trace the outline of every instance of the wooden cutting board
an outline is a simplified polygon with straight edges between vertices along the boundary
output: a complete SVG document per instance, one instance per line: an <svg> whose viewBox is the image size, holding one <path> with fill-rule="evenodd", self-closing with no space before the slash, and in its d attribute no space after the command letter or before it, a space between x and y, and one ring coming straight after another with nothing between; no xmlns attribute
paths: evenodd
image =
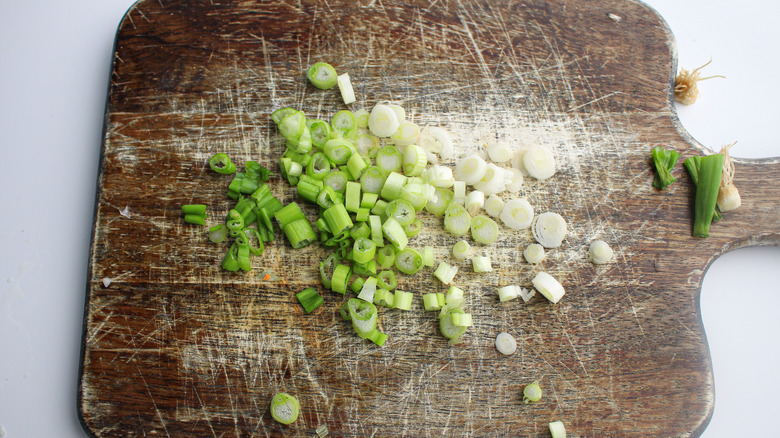
<svg viewBox="0 0 780 438"><path fill-rule="evenodd" d="M710 239L691 238L693 186L681 165L672 173L680 180L664 191L653 190L649 151L654 144L675 148L686 158L704 150L681 128L669 96L677 62L675 44L669 28L655 11L637 1L314 0L278 1L143 0L130 9L118 31L105 122L85 312L79 407L84 428L94 436L313 436L315 427L326 424L332 436L546 436L549 421L562 420L572 436L698 436L708 423L714 405L713 375L699 307L700 282L714 258L727 251L748 245L777 245L780 241L779 160L737 160L736 179L744 205L712 226ZM417 294L412 311L380 310L380 325L390 337L382 349L356 337L337 311L346 298L321 288L314 266L327 252L317 244L294 252L282 238L269 245L248 273L229 273L218 268L225 246L208 243L203 227L182 224L180 206L189 203L209 204L209 224L217 224L231 205L225 194L229 178L212 173L205 164L212 153L228 152L238 164L254 159L274 169L284 146L268 115L275 109L293 105L310 116L327 117L344 108L337 91L318 91L306 83L303 70L320 59L351 75L358 100L350 109L369 108L382 99L400 103L415 123L445 127L455 135L459 156L476 152L488 141L502 138L517 147L537 142L554 148L559 161L558 174L543 183L529 178L517 196L527 197L539 212L554 211L566 217L570 230L562 248L551 250L541 266L527 265L519 255L532 240L530 233L502 229L499 243L476 250L493 256L495 271L478 276L463 262L455 283L467 291L467 308L475 319L462 344L450 347L438 332L436 315L422 310L421 293L446 290L428 271L400 278L399 288ZM568 293L556 306L541 298L498 303L496 288L511 284L527 286L537 270L548 271L562 281ZM412 247L435 245L437 260L453 261L448 252L456 239L437 230L442 219L424 214L425 232L411 241ZM283 427L269 416L269 400L279 390L298 396L303 414L295 424ZM616 249L614 263L596 267L586 261L587 246L599 237ZM293 294L308 286L319 287L326 303L311 315L304 314ZM518 352L505 358L494 347L495 336L504 330L516 335ZM545 395L533 406L520 403L523 386L539 379ZM294 191L277 176L271 182L274 194L285 203L297 199Z"/></svg>

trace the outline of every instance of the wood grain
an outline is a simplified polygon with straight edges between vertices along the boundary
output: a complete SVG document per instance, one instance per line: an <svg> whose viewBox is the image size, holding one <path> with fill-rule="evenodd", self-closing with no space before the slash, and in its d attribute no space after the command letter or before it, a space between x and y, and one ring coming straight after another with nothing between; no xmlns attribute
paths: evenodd
<svg viewBox="0 0 780 438"><path fill-rule="evenodd" d="M669 97L676 64L676 46L668 27L654 11L637 1L339 0L259 1L143 0L129 10L118 30L106 115L87 291L79 404L83 425L92 436L311 436L318 425L327 424L331 436L546 436L548 422L561 419L575 436L698 436L710 420L714 394L712 370L699 308L700 282L713 260L725 251L748 245L777 245L780 240L780 193L778 160L738 160L736 179L744 205L713 226L710 239L691 238L692 184L680 166L673 172L680 180L663 192L652 189L649 150L655 143L675 148L685 157L702 153L702 147L681 129ZM484 142L498 138L520 145L535 142L553 147L561 163L555 178L542 182L528 180L517 196L526 196L538 212L556 211L568 220L570 232L562 248L550 251L541 268L528 265L518 257L532 236L503 229L499 244L478 249L493 256L496 271L476 276L464 262L456 283L466 291L475 323L461 344L451 348L438 333L436 318L416 300L412 312L382 311L380 324L390 339L382 349L356 337L337 312L345 297L323 290L325 305L305 316L293 293L319 283L313 265L327 253L316 245L294 252L281 239L268 247L249 273L226 273L217 266L225 248L209 243L200 227L184 225L179 215L182 203L209 204L209 220L216 223L231 205L224 195L228 179L209 171L205 163L213 153L227 151L239 165L250 158L274 168L284 146L268 116L274 109L293 105L311 116L326 117L343 108L337 92L316 91L303 79L306 66L324 59L352 77L359 101L351 108L368 108L381 99L401 103L417 124L447 127L456 137L461 154L478 152ZM554 274L568 291L556 306L537 296L529 303L499 303L494 291L507 283L527 286L538 268ZM269 400L277 390L298 395L303 416L290 427L273 422L268 411ZM436 230L441 219L425 215L426 233L413 239L412 246L435 245L437 260L446 260L454 238ZM419 294L445 289L427 271L400 279L398 288ZM591 266L584 255L590 242L601 237L617 251L615 263ZM520 346L516 354L504 358L492 346L497 332L513 332ZM523 385L538 378L546 395L535 406L520 403ZM273 191L284 202L297 199L292 189L275 177Z"/></svg>

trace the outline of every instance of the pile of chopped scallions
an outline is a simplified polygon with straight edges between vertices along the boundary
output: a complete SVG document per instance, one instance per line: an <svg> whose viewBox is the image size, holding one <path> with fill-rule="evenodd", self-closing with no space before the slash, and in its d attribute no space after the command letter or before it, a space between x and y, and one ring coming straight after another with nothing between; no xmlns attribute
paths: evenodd
<svg viewBox="0 0 780 438"><path fill-rule="evenodd" d="M422 230L421 214L427 212L441 218L444 231L460 239L451 250L455 261L470 260L474 272L491 272L493 263L488 255L475 254L471 245L490 245L498 240L502 225L511 230L531 229L538 243L530 245L524 256L529 263L539 263L544 256L543 248L558 248L567 235L566 221L559 214L550 212L537 216L527 199L519 197L502 199L503 192L519 190L526 175L539 180L550 178L557 170L552 150L539 144L516 151L500 141L486 146L487 161L478 154L468 154L450 167L439 161L454 159L456 152L451 134L440 126L421 127L407 118L405 108L391 102L379 102L369 110L339 110L328 119L312 118L297 109L284 106L270 115L285 142L285 150L279 160L279 173L296 191L300 202L316 205L319 213L315 221L308 218L297 201L284 205L273 197L266 182L269 171L248 160L245 172L236 172L227 194L237 202L224 223L208 229L211 241L234 240L221 265L227 270L250 270L249 254L262 254L263 244L274 237L274 222L280 228L293 248L302 248L316 241L332 251L318 264L322 286L343 295L352 290L358 297L345 301L341 309L342 319L350 321L358 336L383 346L388 336L379 330L378 307L411 310L414 293L400 290L397 275L412 276L428 268L441 283L450 287L447 293L423 293L423 308L438 312L441 334L454 345L472 324L471 315L464 310L464 291L456 286L459 267L445 260L436 261L433 246L415 246L415 238ZM563 288L550 274L539 272L529 288L512 285L498 289L501 302L520 297L527 302L537 290L555 304L564 293ZM306 73L313 87L326 90L338 85L347 105L356 99L348 75L338 75L331 65L317 62ZM323 304L323 297L311 286L295 294L307 314ZM215 172L232 175L237 169L226 154L217 154L208 162ZM206 223L200 207L187 206L182 210L188 223Z"/></svg>

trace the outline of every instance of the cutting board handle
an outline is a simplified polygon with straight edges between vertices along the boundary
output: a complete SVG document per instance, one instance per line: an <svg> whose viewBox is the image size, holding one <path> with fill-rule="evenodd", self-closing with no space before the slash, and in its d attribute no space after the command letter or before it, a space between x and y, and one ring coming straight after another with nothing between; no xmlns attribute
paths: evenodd
<svg viewBox="0 0 780 438"><path fill-rule="evenodd" d="M723 213L723 220L712 229L716 235L721 230L731 238L723 252L730 250L748 246L763 246L780 245L780 157L764 159L733 159L735 166L735 174L734 183L740 193L742 204L739 208L730 212Z"/></svg>

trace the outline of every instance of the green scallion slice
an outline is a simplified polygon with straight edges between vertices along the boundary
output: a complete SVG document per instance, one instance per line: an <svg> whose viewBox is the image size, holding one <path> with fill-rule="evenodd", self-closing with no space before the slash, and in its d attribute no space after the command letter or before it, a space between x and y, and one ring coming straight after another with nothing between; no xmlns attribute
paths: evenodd
<svg viewBox="0 0 780 438"><path fill-rule="evenodd" d="M308 79L312 85L319 89L326 90L333 88L337 83L338 76L334 67L327 63L323 62L318 62L309 67L306 74Z"/></svg>
<svg viewBox="0 0 780 438"><path fill-rule="evenodd" d="M299 302L303 307L306 313L310 313L324 303L323 299L315 288L309 287L297 293L296 296Z"/></svg>

